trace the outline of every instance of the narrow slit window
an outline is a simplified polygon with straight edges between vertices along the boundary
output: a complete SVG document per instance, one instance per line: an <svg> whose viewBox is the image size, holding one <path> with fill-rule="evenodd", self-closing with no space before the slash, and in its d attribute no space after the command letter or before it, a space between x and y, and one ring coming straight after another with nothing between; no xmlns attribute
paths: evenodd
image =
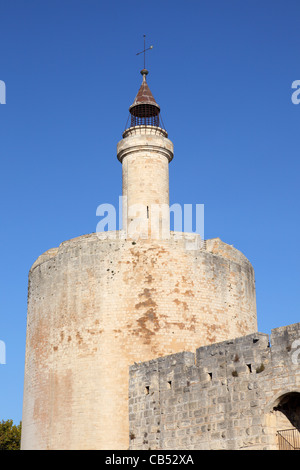
<svg viewBox="0 0 300 470"><path fill-rule="evenodd" d="M150 388L151 387L147 386L145 388L145 395L149 395L149 392Z"/></svg>

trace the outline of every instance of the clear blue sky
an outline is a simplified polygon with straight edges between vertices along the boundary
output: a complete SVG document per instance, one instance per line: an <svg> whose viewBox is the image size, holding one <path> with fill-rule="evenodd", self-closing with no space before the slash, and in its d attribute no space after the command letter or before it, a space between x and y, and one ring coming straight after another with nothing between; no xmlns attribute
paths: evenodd
<svg viewBox="0 0 300 470"><path fill-rule="evenodd" d="M13 0L0 0L0 33L1 47L0 78L7 86L6 105L0 105L1 206L0 339L6 343L6 365L0 365L0 418L21 421L24 368L28 270L40 254L68 239L96 231L96 207L103 203L117 204L121 189L121 166L116 157L116 144L121 139L128 115L128 110L140 86L143 58L135 53L143 49L143 33L154 47L147 58L148 84L161 109L164 122L175 149L174 159L170 165L170 203L205 204L205 238L218 237L242 251L255 267L259 331L270 334L271 329L299 321L299 146L300 105L291 103L292 81L300 79L299 49L300 45L300 0L127 0Z"/></svg>

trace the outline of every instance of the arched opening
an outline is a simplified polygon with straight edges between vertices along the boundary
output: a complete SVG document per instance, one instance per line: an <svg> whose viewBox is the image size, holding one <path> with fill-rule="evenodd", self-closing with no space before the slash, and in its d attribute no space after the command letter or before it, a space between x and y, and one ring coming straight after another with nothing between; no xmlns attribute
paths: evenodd
<svg viewBox="0 0 300 470"><path fill-rule="evenodd" d="M284 395L280 398L277 405L273 409L275 413L277 434L278 448L281 450L300 450L300 393L296 392L292 392Z"/></svg>
<svg viewBox="0 0 300 470"><path fill-rule="evenodd" d="M280 395L268 406L267 410L265 428L265 434L268 434L270 438L270 443L273 449L284 450L300 450L300 393L295 391L288 391Z"/></svg>
<svg viewBox="0 0 300 470"><path fill-rule="evenodd" d="M276 422L277 420L277 425L283 429L286 429L290 427L294 427L300 430L300 393L296 392L292 392L284 395L280 398L277 405L273 408L275 412L277 417Z"/></svg>

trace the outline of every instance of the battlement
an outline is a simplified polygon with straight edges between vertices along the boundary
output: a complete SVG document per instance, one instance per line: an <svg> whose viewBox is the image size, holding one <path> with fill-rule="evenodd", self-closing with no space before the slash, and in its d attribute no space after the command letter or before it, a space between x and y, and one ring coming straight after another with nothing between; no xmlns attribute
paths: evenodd
<svg viewBox="0 0 300 470"><path fill-rule="evenodd" d="M280 401L280 397L300 392L300 323L272 330L271 335L256 333L228 341L213 344L197 349L195 354L191 352L183 352L130 366L129 409L131 449L240 449L244 448L263 449L275 449L277 445L276 438L276 425L274 411Z"/></svg>
<svg viewBox="0 0 300 470"><path fill-rule="evenodd" d="M231 245L229 245L217 237L212 239L202 240L199 234L195 233L169 231L169 238L159 239L143 239L133 242L145 244L151 242L162 245L166 244L177 248L178 244L184 246L187 251L193 251L195 254L198 251L205 251L212 255L217 256L238 264L249 265L250 270L253 267L244 254ZM127 241L130 245L133 241L127 238L125 230L116 230L114 231L106 231L87 234L64 241L57 247L52 248L41 254L36 260L31 267L31 271L43 263L48 261L57 256L59 252L66 248L73 249L79 245L92 243L96 241L102 242L104 250L105 246L110 249L112 245L124 245Z"/></svg>

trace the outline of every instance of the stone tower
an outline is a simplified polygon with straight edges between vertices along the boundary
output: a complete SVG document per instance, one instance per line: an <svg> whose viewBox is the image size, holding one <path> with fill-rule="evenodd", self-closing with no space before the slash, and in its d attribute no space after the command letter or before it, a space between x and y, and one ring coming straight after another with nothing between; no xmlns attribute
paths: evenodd
<svg viewBox="0 0 300 470"><path fill-rule="evenodd" d="M130 128L123 133L123 139L118 143L117 152L118 159L122 164L123 186L123 216L124 228L130 237L147 238L159 238L163 235L168 238L170 229L169 206L169 171L168 166L173 157L173 144L167 137L167 132L160 125L160 108L155 101L146 81L148 70L144 69L140 72L143 76L143 81L139 91L130 109L131 121ZM157 212L152 214L156 208Z"/></svg>
<svg viewBox="0 0 300 470"><path fill-rule="evenodd" d="M117 148L117 156L122 164L124 205L123 203L123 230L116 232L93 233L69 240L41 255L34 263L29 274L28 305L23 413L22 449L129 449L128 391L129 366L134 363L183 351L194 351L201 346L257 332L254 271L250 263L242 253L217 238L203 242L195 235L170 232L168 208L169 202L169 187L168 166L173 157L173 145L161 123L160 110L149 89L146 79L147 71L142 69L142 85L130 110L131 122Z"/></svg>

